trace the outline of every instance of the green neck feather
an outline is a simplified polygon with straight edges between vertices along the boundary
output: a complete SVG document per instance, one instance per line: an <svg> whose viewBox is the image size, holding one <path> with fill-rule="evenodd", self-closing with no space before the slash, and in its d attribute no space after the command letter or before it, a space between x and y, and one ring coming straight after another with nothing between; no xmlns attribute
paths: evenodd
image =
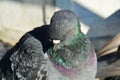
<svg viewBox="0 0 120 80"><path fill-rule="evenodd" d="M87 37L81 32L80 33L78 21L75 26L76 31L77 31L75 35L72 40L68 41L67 44L63 44L65 43L63 41L62 44L58 44L56 48L56 51L52 51L54 50L52 48L48 50L48 52L50 56L54 62L65 67L65 68L69 68L70 65L71 67L71 60L72 59L68 58L70 60L64 61L63 62L63 58L59 56L60 53L55 52L58 50L62 50L60 49L63 48L65 46L67 46L68 50L69 48L71 52L72 51L73 54L77 54L78 55L77 58L79 61L84 60L86 59L89 54L90 50L90 43Z"/></svg>
<svg viewBox="0 0 120 80"><path fill-rule="evenodd" d="M63 61L62 57L59 56L59 54L55 53L52 48L48 50L49 56L50 54L51 59L54 63L55 64L60 65L67 69L70 69L70 62L68 61Z"/></svg>

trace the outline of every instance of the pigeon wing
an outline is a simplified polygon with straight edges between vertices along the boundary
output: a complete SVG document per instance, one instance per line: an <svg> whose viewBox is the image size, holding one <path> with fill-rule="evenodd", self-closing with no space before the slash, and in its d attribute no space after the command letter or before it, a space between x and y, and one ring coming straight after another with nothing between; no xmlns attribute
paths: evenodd
<svg viewBox="0 0 120 80"><path fill-rule="evenodd" d="M11 67L14 74L15 74L14 77L18 78L16 79L25 80L44 80L41 78L45 78L46 74L45 67L47 58L46 60L45 55L43 52L42 45L40 41L29 35L28 36L26 39L22 39L18 42L20 42L18 50L11 55L10 59L11 63Z"/></svg>

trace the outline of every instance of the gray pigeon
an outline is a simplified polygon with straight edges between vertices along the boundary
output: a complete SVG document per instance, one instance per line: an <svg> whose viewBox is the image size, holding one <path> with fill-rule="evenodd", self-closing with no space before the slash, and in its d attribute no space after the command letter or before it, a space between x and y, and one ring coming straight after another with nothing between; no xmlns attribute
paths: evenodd
<svg viewBox="0 0 120 80"><path fill-rule="evenodd" d="M48 52L49 58L53 65L54 65L55 69L50 72L51 73L57 72L53 75L55 75L55 79L54 76L49 76L48 74L48 80L95 80L96 71L97 67L97 61L95 52L91 44L91 43L87 37L81 32L80 27L79 21L75 14L72 12L68 10L61 10L55 13L54 14L51 20L50 27L49 26L50 34L50 38L53 40L60 40L60 43L56 44L55 47L49 49Z"/></svg>

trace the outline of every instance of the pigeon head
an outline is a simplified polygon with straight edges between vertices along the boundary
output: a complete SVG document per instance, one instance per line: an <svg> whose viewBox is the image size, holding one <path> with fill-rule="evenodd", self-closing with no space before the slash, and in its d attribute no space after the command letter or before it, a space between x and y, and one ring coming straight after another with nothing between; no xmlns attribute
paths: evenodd
<svg viewBox="0 0 120 80"><path fill-rule="evenodd" d="M77 33L75 32L79 32L80 28L80 25L78 19L75 14L71 11L67 10L61 10L56 12L55 12L52 18L51 17L50 28L50 37L53 39L58 40L62 40L68 36L73 34L73 35Z"/></svg>

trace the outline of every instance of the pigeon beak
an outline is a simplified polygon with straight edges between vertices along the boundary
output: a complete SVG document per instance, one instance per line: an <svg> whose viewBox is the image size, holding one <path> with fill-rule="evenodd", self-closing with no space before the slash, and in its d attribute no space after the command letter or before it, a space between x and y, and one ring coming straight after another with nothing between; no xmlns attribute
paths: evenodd
<svg viewBox="0 0 120 80"><path fill-rule="evenodd" d="M60 43L60 40L53 40L54 45L53 50L56 50L56 46Z"/></svg>

